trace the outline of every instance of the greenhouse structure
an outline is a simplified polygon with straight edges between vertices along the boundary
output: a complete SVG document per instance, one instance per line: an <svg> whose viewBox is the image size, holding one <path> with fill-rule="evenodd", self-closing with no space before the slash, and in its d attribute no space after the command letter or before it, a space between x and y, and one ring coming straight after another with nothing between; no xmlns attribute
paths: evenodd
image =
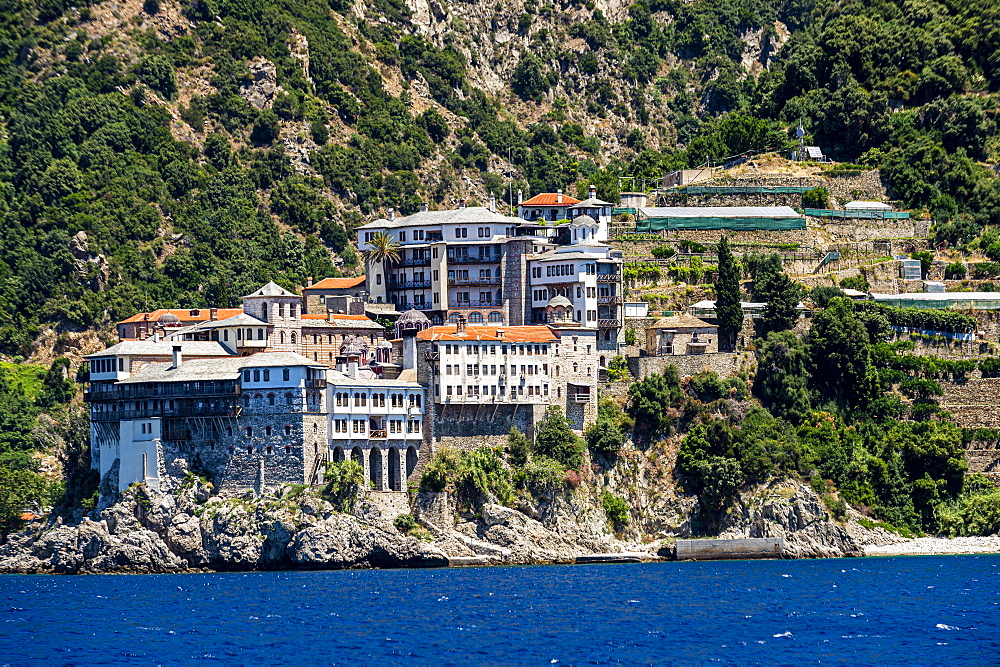
<svg viewBox="0 0 1000 667"><path fill-rule="evenodd" d="M875 302L889 306L904 308L951 310L1000 310L1000 292L956 292L936 293L923 292L919 293L889 294L871 293Z"/></svg>
<svg viewBox="0 0 1000 667"><path fill-rule="evenodd" d="M716 207L644 207L637 210L636 230L640 232L667 230L718 230L751 231L777 231L806 229L806 220L793 209L786 206L754 207L730 207L718 206Z"/></svg>

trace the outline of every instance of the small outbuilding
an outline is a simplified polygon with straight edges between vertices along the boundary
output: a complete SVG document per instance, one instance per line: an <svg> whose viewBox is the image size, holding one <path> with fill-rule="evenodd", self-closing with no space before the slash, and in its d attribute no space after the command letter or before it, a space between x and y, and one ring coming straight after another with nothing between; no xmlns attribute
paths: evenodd
<svg viewBox="0 0 1000 667"><path fill-rule="evenodd" d="M647 356L667 356L712 353L718 353L718 326L705 321L688 314L684 313L659 319L646 330L645 352Z"/></svg>

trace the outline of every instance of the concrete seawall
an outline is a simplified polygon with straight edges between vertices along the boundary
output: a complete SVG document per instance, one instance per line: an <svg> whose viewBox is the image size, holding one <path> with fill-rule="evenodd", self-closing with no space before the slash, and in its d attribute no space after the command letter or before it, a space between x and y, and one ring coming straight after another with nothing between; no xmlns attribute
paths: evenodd
<svg viewBox="0 0 1000 667"><path fill-rule="evenodd" d="M779 558L783 557L784 545L784 538L745 538L741 539L708 539L676 540L676 560L717 560Z"/></svg>

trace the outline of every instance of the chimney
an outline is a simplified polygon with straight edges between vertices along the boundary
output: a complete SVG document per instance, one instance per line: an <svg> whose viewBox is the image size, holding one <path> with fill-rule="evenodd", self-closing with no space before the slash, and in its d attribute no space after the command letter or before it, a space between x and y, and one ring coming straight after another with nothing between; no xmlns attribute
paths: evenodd
<svg viewBox="0 0 1000 667"><path fill-rule="evenodd" d="M490 194L489 203L489 209L490 211L495 213L496 211L496 199L495 195L492 193Z"/></svg>
<svg viewBox="0 0 1000 667"><path fill-rule="evenodd" d="M155 329L154 328L153 335L153 341L154 343L159 342L159 330Z"/></svg>
<svg viewBox="0 0 1000 667"><path fill-rule="evenodd" d="M419 204L419 208L420 212L427 212L428 210L428 203L426 202L420 202Z"/></svg>
<svg viewBox="0 0 1000 667"><path fill-rule="evenodd" d="M461 335L466 335L466 328L467 322L464 317L460 317L456 322L456 334Z"/></svg>
<svg viewBox="0 0 1000 667"><path fill-rule="evenodd" d="M596 196L596 186L592 185L590 185L588 191L588 197L592 199L597 197Z"/></svg>
<svg viewBox="0 0 1000 667"><path fill-rule="evenodd" d="M312 287L313 283L313 277L307 277L307 288Z"/></svg>
<svg viewBox="0 0 1000 667"><path fill-rule="evenodd" d="M517 189L517 203L519 207L522 204L523 200L523 193L521 189Z"/></svg>
<svg viewBox="0 0 1000 667"><path fill-rule="evenodd" d="M359 365L357 361L350 361L348 364L348 370L347 375L352 379L358 379Z"/></svg>
<svg viewBox="0 0 1000 667"><path fill-rule="evenodd" d="M462 200L460 200L458 205L458 209L461 210L466 208L466 202L463 198Z"/></svg>
<svg viewBox="0 0 1000 667"><path fill-rule="evenodd" d="M496 334L497 338L504 339L505 337L505 330L503 329L498 328L497 330L496 328Z"/></svg>
<svg viewBox="0 0 1000 667"><path fill-rule="evenodd" d="M563 193L561 189L557 190L557 203L561 204L562 202L563 204Z"/></svg>
<svg viewBox="0 0 1000 667"><path fill-rule="evenodd" d="M402 353L402 370L411 370L416 368L417 346L416 334L419 333L414 329L407 329L402 332L403 346Z"/></svg>
<svg viewBox="0 0 1000 667"><path fill-rule="evenodd" d="M213 307L211 308L210 309L210 321L214 321L218 320L218 308L214 307Z"/></svg>
<svg viewBox="0 0 1000 667"><path fill-rule="evenodd" d="M173 368L177 369L181 365L183 360L182 351L182 345L172 345L172 360Z"/></svg>
<svg viewBox="0 0 1000 667"><path fill-rule="evenodd" d="M389 221L393 221L394 219L395 214L393 208L389 208L387 214L387 220Z"/></svg>

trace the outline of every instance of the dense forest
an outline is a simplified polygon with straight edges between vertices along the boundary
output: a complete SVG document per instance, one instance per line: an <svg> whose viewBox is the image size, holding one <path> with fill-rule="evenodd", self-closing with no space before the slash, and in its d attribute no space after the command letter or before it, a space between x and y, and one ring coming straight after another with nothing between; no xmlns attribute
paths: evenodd
<svg viewBox="0 0 1000 667"><path fill-rule="evenodd" d="M933 215L936 242L1000 250L993 225L1000 224L1000 188L993 166L1000 157L996 119L1000 96L1000 4L926 0L640 0L613 17L590 0L555 3L530 0L491 7L454 3L433 32L417 25L415 9L399 0L153 0L112 3L0 0L0 352L17 361L34 353L40 332L99 330L138 311L155 307L233 306L250 288L272 279L290 289L314 277L362 271L352 240L354 228L390 207L409 214L424 200L439 208L491 192L584 191L592 183L604 199L616 200L621 177L656 178L668 171L755 150L788 148L801 121L811 142L839 161L881 169L897 200ZM63 442L80 442L67 397L26 388L14 367L0 373L0 394L16 404L8 413L26 421L4 431L21 439L1 444L4 473L38 466L17 453L46 447L42 426L55 419ZM252 60L273 62L277 87L273 101L258 107L248 102ZM800 396L788 406L760 387L762 401L781 420L811 414ZM708 423L705 451L731 452L741 435ZM877 441L885 435L834 422L830 437L844 442ZM70 368L60 365L29 371L49 384L72 383ZM920 503L891 513L909 526L925 525ZM933 483L955 496L946 473ZM866 373L848 380L876 387ZM494 35L510 36L502 53ZM777 374L795 386L796 372Z"/></svg>

